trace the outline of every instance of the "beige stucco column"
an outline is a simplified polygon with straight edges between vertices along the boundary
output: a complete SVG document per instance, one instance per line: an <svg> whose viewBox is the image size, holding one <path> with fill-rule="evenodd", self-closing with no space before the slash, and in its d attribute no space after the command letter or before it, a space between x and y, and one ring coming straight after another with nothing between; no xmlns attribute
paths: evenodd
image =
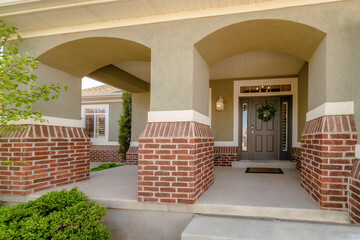
<svg viewBox="0 0 360 240"><path fill-rule="evenodd" d="M138 201L143 202L170 203L178 203L193 204L210 186L214 180L214 139L210 128L209 107L209 73L208 66L195 48L191 45L185 45L173 39L156 48L152 48L150 110L148 116L148 123L139 138L138 157Z"/></svg>
<svg viewBox="0 0 360 240"><path fill-rule="evenodd" d="M192 45L183 46L179 44L172 43L167 45L152 49L151 76L151 92L150 111L167 111L190 110L196 111L204 115L208 116L209 102L209 68L200 54Z"/></svg>
<svg viewBox="0 0 360 240"><path fill-rule="evenodd" d="M322 209L341 210L347 210L352 211L348 196L352 196L352 191L349 187L349 179L353 170L356 156L356 148L358 133L355 122L357 121L356 100L353 93L354 82L358 81L358 71L354 63L359 61L354 42L354 28L345 24L333 28L322 41L309 61L309 110L306 117L306 124L303 131L301 144L302 148L301 167L302 185Z"/></svg>

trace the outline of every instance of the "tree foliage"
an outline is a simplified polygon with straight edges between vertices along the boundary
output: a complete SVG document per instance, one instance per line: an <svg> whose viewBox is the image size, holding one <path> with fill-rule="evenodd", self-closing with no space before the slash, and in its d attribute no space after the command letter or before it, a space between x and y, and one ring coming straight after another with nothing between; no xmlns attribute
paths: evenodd
<svg viewBox="0 0 360 240"><path fill-rule="evenodd" d="M94 201L89 201L87 196L76 188L74 188L69 191L63 190L59 192L55 191L45 194L36 200L14 206L0 208L0 240L19 239L39 240L42 239L72 239L76 240L80 239L97 240L101 240L110 239L111 235L107 227L102 224L102 220L106 214L106 209L98 204Z"/></svg>
<svg viewBox="0 0 360 240"><path fill-rule="evenodd" d="M0 134L15 127L11 127L13 121L18 121L22 119L33 119L36 121L44 122L41 111L33 111L32 106L39 100L49 101L51 99L57 99L62 87L67 91L67 86L63 86L59 84L43 85L36 83L37 77L34 73L34 70L38 68L39 62L32 56L27 53L23 56L20 55L19 50L19 45L22 41L21 36L17 33L17 29L14 27L8 27L0 20L0 46L2 50L0 61L0 104L1 108L0 115L0 125L3 126L0 130Z"/></svg>
<svg viewBox="0 0 360 240"><path fill-rule="evenodd" d="M119 153L122 160L126 158L126 153L128 150L130 146L131 136L131 129L132 109L132 100L131 93L127 92L123 92L122 97L123 103L122 101L123 113L119 121L119 127L120 125L118 141L120 145L119 149Z"/></svg>

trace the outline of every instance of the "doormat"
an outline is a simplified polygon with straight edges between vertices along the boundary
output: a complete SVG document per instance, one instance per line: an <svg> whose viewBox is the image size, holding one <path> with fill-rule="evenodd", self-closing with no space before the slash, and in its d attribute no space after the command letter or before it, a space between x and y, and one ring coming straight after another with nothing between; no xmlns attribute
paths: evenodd
<svg viewBox="0 0 360 240"><path fill-rule="evenodd" d="M277 168L247 168L245 172L246 173L256 173L273 174L284 174L282 170L283 169Z"/></svg>

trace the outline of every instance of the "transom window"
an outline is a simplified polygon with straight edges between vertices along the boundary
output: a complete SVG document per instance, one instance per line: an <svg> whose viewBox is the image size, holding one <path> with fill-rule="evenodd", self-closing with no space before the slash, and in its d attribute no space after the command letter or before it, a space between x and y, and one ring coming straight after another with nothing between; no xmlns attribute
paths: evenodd
<svg viewBox="0 0 360 240"><path fill-rule="evenodd" d="M262 93L281 92L290 92L291 90L291 84L284 84L282 85L268 85L250 86L244 86L240 87L240 93Z"/></svg>

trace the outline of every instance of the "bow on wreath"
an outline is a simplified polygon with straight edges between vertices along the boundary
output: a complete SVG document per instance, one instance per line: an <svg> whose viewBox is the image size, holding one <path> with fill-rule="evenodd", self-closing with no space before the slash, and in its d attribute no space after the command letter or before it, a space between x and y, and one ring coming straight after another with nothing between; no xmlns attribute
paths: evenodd
<svg viewBox="0 0 360 240"><path fill-rule="evenodd" d="M259 119L265 122L266 122L272 119L275 115L276 109L270 105L264 105L260 107L259 106L257 110L258 118Z"/></svg>

